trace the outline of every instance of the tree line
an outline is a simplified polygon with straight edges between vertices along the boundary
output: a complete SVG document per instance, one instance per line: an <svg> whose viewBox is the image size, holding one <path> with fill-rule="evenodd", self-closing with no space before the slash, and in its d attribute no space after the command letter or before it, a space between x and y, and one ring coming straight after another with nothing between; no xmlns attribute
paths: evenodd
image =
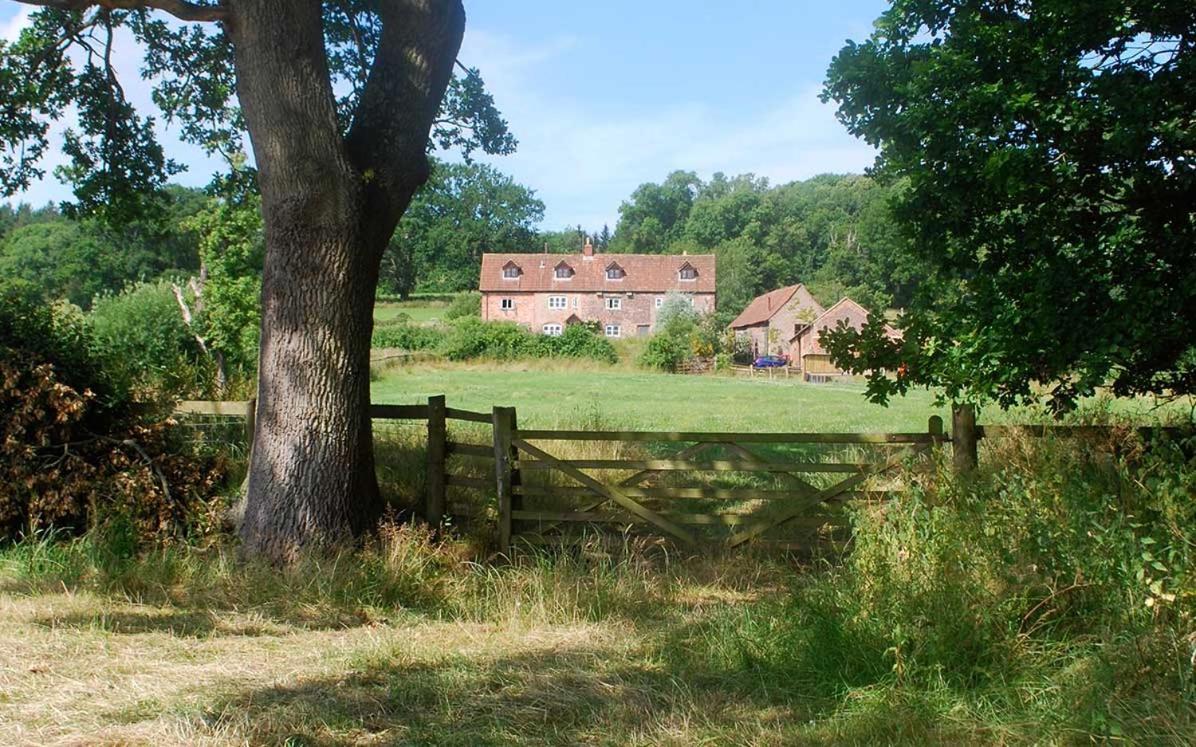
<svg viewBox="0 0 1196 747"><path fill-rule="evenodd" d="M714 253L718 258L719 317L725 322L760 292L802 281L827 304L846 294L877 310L906 303L919 275L893 228L887 205L894 190L862 175L826 175L776 186L751 174L733 177L717 174L705 182L692 172L676 171L659 183L642 184L621 204L617 228L539 230L545 207L535 191L489 165L438 161L394 232L381 262L380 292L405 297L414 292L456 292L476 289L483 252L578 252L588 239L598 251L649 253ZM127 284L162 277L215 276L217 295L228 252L246 254L234 247L257 242L256 259L242 255L239 268L226 278L245 278L260 284L260 220L248 218L230 201L210 197L202 190L170 185L154 216L115 229L101 222L67 214L55 207L0 206L0 273L30 281L53 298L64 298L86 310L97 295L119 293ZM242 289L239 295L252 301L257 290Z"/></svg>
<svg viewBox="0 0 1196 747"><path fill-rule="evenodd" d="M659 183L642 184L621 204L616 229L575 227L536 231L545 207L533 190L486 165L438 163L398 226L383 258L381 290L405 297L414 291L449 292L476 289L483 252L578 252L588 239L598 251L625 253L714 253L718 258L719 314L725 321L742 309L756 294L801 281L828 304L847 294L878 311L907 303L919 278L918 264L905 250L887 209L895 189L861 175L824 175L776 186L751 174L729 177L720 173L705 182L693 172L675 171Z"/></svg>

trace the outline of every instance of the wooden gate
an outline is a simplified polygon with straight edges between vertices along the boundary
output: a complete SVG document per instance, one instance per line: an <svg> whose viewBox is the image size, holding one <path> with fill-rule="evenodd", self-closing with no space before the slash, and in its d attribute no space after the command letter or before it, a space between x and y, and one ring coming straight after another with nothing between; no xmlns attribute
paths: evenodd
<svg viewBox="0 0 1196 747"><path fill-rule="evenodd" d="M498 482L500 543L505 550L513 539L536 543L556 542L577 525L625 527L665 535L689 547L716 543L733 548L751 542L791 547L808 547L815 533L843 522L842 509L847 500L887 498L891 488L873 486L894 468L945 440L941 418L931 417L926 433L787 433L607 432L516 429L513 412L495 416L496 458L500 459ZM635 450L633 457L617 453L592 456L605 443L607 451ZM587 443L584 456L568 455L582 442ZM683 447L671 453L658 454L671 444Z"/></svg>

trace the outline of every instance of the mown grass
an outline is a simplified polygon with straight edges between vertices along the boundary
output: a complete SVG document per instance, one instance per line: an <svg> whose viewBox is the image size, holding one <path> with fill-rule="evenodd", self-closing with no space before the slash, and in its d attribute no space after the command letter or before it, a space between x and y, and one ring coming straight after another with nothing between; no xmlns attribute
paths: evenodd
<svg viewBox="0 0 1196 747"><path fill-rule="evenodd" d="M689 376L659 373L625 366L606 366L583 361L536 360L510 363L399 363L376 370L371 392L375 403L424 403L430 395L445 394L450 406L488 412L495 405L516 407L523 427L560 427L597 418L614 427L649 430L924 432L932 414L943 417L949 429L951 416L946 407L936 405L934 392L915 390L883 407L865 401L863 384L852 381L822 384L802 383L798 378L756 379L716 375ZM1093 398L1067 422L1191 422L1193 403L1190 398L1166 404L1142 399ZM980 412L979 422L1002 423L1051 422L1048 413L1026 409L1003 412L993 408Z"/></svg>
<svg viewBox="0 0 1196 747"><path fill-rule="evenodd" d="M391 367L371 385L374 402L399 403L424 403L429 395L444 394L452 407L489 411L494 405L515 406L523 427L555 427L600 416L605 423L624 428L684 430L817 431L925 431L930 415L946 415L945 409L935 408L932 395L920 392L892 403L888 408L867 403L862 397L863 387L856 384L806 384L794 379L776 381L665 374L580 363L535 361L524 364L426 364Z"/></svg>
<svg viewBox="0 0 1196 747"><path fill-rule="evenodd" d="M392 300L380 301L375 304L374 317L376 321L388 321L396 318L401 314L406 315L413 324L428 324L442 320L445 312L448 308L453 298L452 294L444 295L432 295L422 296L417 294L405 301Z"/></svg>
<svg viewBox="0 0 1196 747"><path fill-rule="evenodd" d="M1188 744L1196 730L1196 463L1191 442L1160 444L1148 451L1124 431L1098 444L1008 439L986 443L979 474L965 480L919 471L900 500L855 511L850 553L807 565L765 554L695 555L629 537L623 547L591 546L553 555L527 552L505 561L466 541L438 541L413 526L391 525L358 550L308 558L288 572L237 561L234 546L135 548L116 523L81 540L32 539L0 552L0 742L65 742L267 744L830 744L1089 743Z"/></svg>

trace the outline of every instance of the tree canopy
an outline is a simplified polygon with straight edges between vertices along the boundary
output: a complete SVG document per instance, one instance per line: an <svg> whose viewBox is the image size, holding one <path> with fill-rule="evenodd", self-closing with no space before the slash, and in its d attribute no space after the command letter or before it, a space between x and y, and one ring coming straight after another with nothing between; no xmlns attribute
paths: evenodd
<svg viewBox="0 0 1196 747"><path fill-rule="evenodd" d="M127 96L112 59L120 41L135 43L143 52L142 77L152 82L152 97L158 116L177 126L180 138L224 159L228 170L213 177L212 190L235 196L252 187L257 174L244 149L246 122L237 94L233 44L226 27L234 8L222 4L176 0L132 0L101 2L93 0L29 0L42 7L13 44L0 43L0 129L0 194L13 196L46 173L40 163L50 145L49 126L70 105L79 111L61 146L69 161L54 172L73 188L76 200L65 207L119 226L155 213L171 177L186 168L168 157L154 130L155 114L137 111ZM364 125L361 106L381 44L387 4L356 0L320 3L328 82L337 93L335 111L341 133L348 137L354 125ZM493 153L511 153L517 144L484 85L478 69L458 64L458 73L451 78L426 142L429 151L436 147L459 150L467 159L475 149ZM190 23L167 22L163 12Z"/></svg>
<svg viewBox="0 0 1196 747"><path fill-rule="evenodd" d="M830 66L824 96L838 104L839 117L851 132L880 149L874 175L906 184L896 195L894 217L914 256L932 270L903 321L904 340L887 343L878 327L841 336L834 347L839 360L871 373L870 394L879 401L917 384L943 386L949 397L1010 404L1047 397L1056 407L1066 407L1108 382L1116 394L1196 392L1196 117L1196 4L1182 0L895 0L868 40L845 46ZM880 370L900 367L906 375L890 380Z"/></svg>
<svg viewBox="0 0 1196 747"><path fill-rule="evenodd" d="M723 315L739 313L756 294L802 281L830 304L846 294L878 310L907 303L919 274L917 262L902 247L903 238L894 230L888 204L897 189L858 175L825 175L777 186L751 174L728 177L720 172L705 183L692 172L679 171L669 175L662 184L642 184L620 208L620 216L610 251L657 253L686 251L711 252L717 256L719 307Z"/></svg>
<svg viewBox="0 0 1196 747"><path fill-rule="evenodd" d="M0 207L0 274L25 280L36 286L49 298L63 298L86 309L97 294L120 291L127 282L160 277L164 273L193 273L199 268L197 237L186 226L186 221L201 209L206 199L201 191L170 185L163 192L153 218L134 220L120 226L110 226L94 219L66 215L51 207L35 210L23 205L15 209L5 206Z"/></svg>
<svg viewBox="0 0 1196 747"><path fill-rule="evenodd" d="M428 181L416 194L398 226L382 260L382 289L405 295L416 287L432 291L457 291L477 288L482 252L534 252L537 244L535 226L543 217L544 205L531 190L486 164L436 162Z"/></svg>
<svg viewBox="0 0 1196 747"><path fill-rule="evenodd" d="M477 71L458 61L466 14L459 0L28 0L41 7L15 43L0 48L0 192L11 195L41 176L50 123L73 105L77 116L62 145L69 162L55 172L71 184L76 200L65 208L116 226L151 217L168 180L180 169L159 144L151 115L132 106L113 61L119 42L141 48L140 76L152 85L154 106L188 141L224 158L228 169L213 180L211 188L232 203L260 194L264 246L256 427L242 535L247 552L286 563L305 545L342 541L371 527L383 509L374 469L369 400L369 343L374 298L383 254L410 200L429 175L428 151L435 147L506 154L516 145ZM252 168L243 144L246 133L252 146Z"/></svg>

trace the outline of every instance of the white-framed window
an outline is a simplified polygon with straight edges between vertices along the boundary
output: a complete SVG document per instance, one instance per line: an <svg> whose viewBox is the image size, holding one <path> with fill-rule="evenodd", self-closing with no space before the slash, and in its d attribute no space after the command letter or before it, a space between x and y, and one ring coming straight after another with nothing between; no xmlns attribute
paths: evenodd
<svg viewBox="0 0 1196 747"><path fill-rule="evenodd" d="M565 280L571 279L573 277L574 273L573 269L569 266L565 264L560 264L555 269L554 275L556 279Z"/></svg>
<svg viewBox="0 0 1196 747"><path fill-rule="evenodd" d="M685 264L679 271L679 279L685 281L692 281L697 279L697 272L695 268L688 264Z"/></svg>
<svg viewBox="0 0 1196 747"><path fill-rule="evenodd" d="M665 297L663 296L657 296L654 301L654 305L656 309L660 309L664 305Z"/></svg>
<svg viewBox="0 0 1196 747"><path fill-rule="evenodd" d="M505 311L514 309L514 300L511 298L502 298L500 302L500 308Z"/></svg>
<svg viewBox="0 0 1196 747"><path fill-rule="evenodd" d="M615 297L607 297L605 307L609 310L621 310L621 298Z"/></svg>
<svg viewBox="0 0 1196 747"><path fill-rule="evenodd" d="M560 296L548 296L548 307L551 309L563 309L567 308L567 297L562 295Z"/></svg>
<svg viewBox="0 0 1196 747"><path fill-rule="evenodd" d="M517 279L522 274L520 269L517 265L509 264L503 268L503 279Z"/></svg>
<svg viewBox="0 0 1196 747"><path fill-rule="evenodd" d="M625 270L616 264L607 267L606 272L606 278L609 280L622 280L625 276Z"/></svg>
<svg viewBox="0 0 1196 747"><path fill-rule="evenodd" d="M574 309L578 309L579 307L579 299L576 295L572 299L572 308Z"/></svg>
<svg viewBox="0 0 1196 747"><path fill-rule="evenodd" d="M604 326L604 333L606 337L614 337L616 338L621 336L621 329L619 325L609 324Z"/></svg>
<svg viewBox="0 0 1196 747"><path fill-rule="evenodd" d="M560 336L563 332L563 328L561 324L551 323L543 325L543 334L549 336Z"/></svg>

